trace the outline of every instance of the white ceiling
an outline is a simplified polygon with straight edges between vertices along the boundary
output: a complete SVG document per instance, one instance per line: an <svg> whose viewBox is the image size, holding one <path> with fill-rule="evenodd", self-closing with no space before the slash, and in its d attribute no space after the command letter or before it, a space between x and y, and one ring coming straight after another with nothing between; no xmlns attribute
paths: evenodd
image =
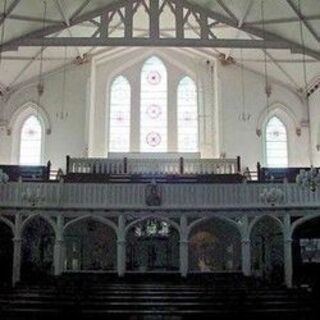
<svg viewBox="0 0 320 320"><path fill-rule="evenodd" d="M264 24L265 32L269 32L288 41L303 44L299 28L302 27L304 45L308 49L312 50L320 55L320 0L299 0L282 0L263 0L263 8L260 0L190 0L190 2L208 9L235 23L241 28L256 28L262 30ZM45 26L43 21L44 13L44 0L0 0L0 22L1 28L0 35L2 45L21 37L26 37L34 31L59 24L64 27L74 18L104 7L114 1L110 0L46 0L47 8L45 15ZM16 51L3 51L0 68L0 86L9 90L13 90L39 75L41 51L41 47L21 47ZM288 50L274 50L269 49L266 56L269 76L296 91L305 86L303 70L303 64L304 58L302 54L293 54ZM232 49L201 48L192 50L195 55L199 53L217 56L222 53L233 58L239 64L243 63L246 68L264 74L264 67L265 55L262 49L243 49L241 58L241 50L237 48ZM111 50L107 48L70 47L66 49L62 47L46 47L43 52L43 71L48 72L63 66L64 64L73 62L76 57L85 53L93 55L102 50ZM60 37L92 37L98 27L92 22L87 21L54 34ZM218 38L239 39L258 39L254 35L239 30L224 23L217 23L214 33ZM307 66L307 74L308 82L320 73L320 61L313 57L307 55L305 59ZM135 35L143 35L147 30L148 22L142 10L135 26ZM161 21L162 32L166 35L173 34L173 27L172 18L169 12ZM112 24L116 27L112 36L121 36L123 32L123 27L117 25L116 19ZM289 2L299 9L304 18L302 22ZM188 33L192 35L194 27L191 23ZM7 18L3 19L4 6L6 8ZM263 25L262 21L262 8L264 13Z"/></svg>

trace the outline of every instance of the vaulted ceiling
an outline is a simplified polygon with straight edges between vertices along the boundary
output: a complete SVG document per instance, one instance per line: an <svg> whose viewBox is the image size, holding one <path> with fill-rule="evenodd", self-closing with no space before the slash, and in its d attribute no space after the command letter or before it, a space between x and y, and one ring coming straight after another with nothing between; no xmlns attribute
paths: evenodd
<svg viewBox="0 0 320 320"><path fill-rule="evenodd" d="M304 65L306 65L306 74L308 82L320 73L320 0L192 0L188 2L183 0L159 0L160 4L172 1L188 3L207 12L212 19L212 29L215 38L235 40L233 44L227 47L211 45L201 46L185 49L180 47L175 50L187 50L191 54L225 59L233 63L242 64L246 68L263 75L265 71L265 59L267 63L267 70L271 78L297 91L305 86ZM86 46L71 46L67 48L63 45L57 46L42 44L26 46L28 39L45 37L50 38L98 38L101 21L101 12L110 5L129 2L121 0L0 0L0 15L1 41L0 46L3 50L0 63L0 85L3 91L9 91L23 85L39 75L41 55L43 59L43 72L49 72L66 64L74 62L76 58L85 54L89 57L104 51L111 52L116 47ZM133 26L133 37L144 37L149 31L149 22L146 9L136 11L138 16ZM160 33L162 37L174 38L175 26L170 9L163 11ZM284 47L279 49L265 47L253 48L249 45L242 45L242 50L237 47L237 40L259 40L263 39L275 41ZM196 15L191 16L184 26L186 35L194 39L200 31ZM114 38L123 37L124 29L120 14L118 21L115 16L109 27ZM150 0L134 0L146 3Z"/></svg>

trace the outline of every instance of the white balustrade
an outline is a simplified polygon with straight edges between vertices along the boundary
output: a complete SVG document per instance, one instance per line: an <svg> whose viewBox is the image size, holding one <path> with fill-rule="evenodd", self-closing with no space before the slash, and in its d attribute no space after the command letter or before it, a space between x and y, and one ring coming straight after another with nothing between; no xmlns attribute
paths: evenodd
<svg viewBox="0 0 320 320"><path fill-rule="evenodd" d="M145 196L146 184L140 183L117 183L105 184L83 183L39 183L12 182L5 184L0 184L0 207L30 207L34 206L45 207L53 207L105 209L119 208L147 208L145 201ZM212 209L235 208L267 208L273 206L264 203L261 197L262 192L267 188L271 188L273 184L261 184L257 183L249 184L208 184L200 183L194 184L182 183L168 184L157 184L161 189L162 201L160 208ZM320 190L313 192L303 189L295 184L277 184L276 186L282 190L284 194L284 202L275 206L282 207L308 207L320 206Z"/></svg>
<svg viewBox="0 0 320 320"><path fill-rule="evenodd" d="M70 158L69 163L69 172L74 173L85 173L108 174L122 174L126 173L131 174L154 174L158 175L165 174L181 174L180 162L180 158L142 159L127 159L127 172L125 172L125 163L124 159L113 159L91 158ZM232 174L237 173L237 159L187 159L183 158L183 174Z"/></svg>

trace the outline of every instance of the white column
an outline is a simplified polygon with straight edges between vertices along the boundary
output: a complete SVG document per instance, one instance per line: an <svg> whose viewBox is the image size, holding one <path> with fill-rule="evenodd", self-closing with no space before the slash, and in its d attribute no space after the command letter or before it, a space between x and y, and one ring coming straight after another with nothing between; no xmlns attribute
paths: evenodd
<svg viewBox="0 0 320 320"><path fill-rule="evenodd" d="M125 219L123 215L120 215L118 221L118 227L119 225L117 244L117 268L118 276L122 278L125 274L126 270L126 251L125 230Z"/></svg>
<svg viewBox="0 0 320 320"><path fill-rule="evenodd" d="M285 283L288 288L292 287L293 268L292 259L292 248L291 227L291 222L290 215L287 214L284 218L284 267Z"/></svg>
<svg viewBox="0 0 320 320"><path fill-rule="evenodd" d="M56 276L61 275L64 269L64 238L63 231L64 221L64 217L60 215L57 220L57 231L54 248L54 275Z"/></svg>
<svg viewBox="0 0 320 320"><path fill-rule="evenodd" d="M187 277L188 271L188 250L189 248L188 233L187 218L184 214L180 219L180 244L179 242L180 248L180 273L182 277Z"/></svg>
<svg viewBox="0 0 320 320"><path fill-rule="evenodd" d="M245 276L251 276L251 244L249 230L249 225L248 216L243 216L241 220L241 243L242 267L242 271Z"/></svg>
<svg viewBox="0 0 320 320"><path fill-rule="evenodd" d="M13 242L13 259L12 280L12 284L14 287L16 283L20 281L21 269L21 253L22 243L21 234L22 216L19 214L17 214L15 220L15 232Z"/></svg>
<svg viewBox="0 0 320 320"><path fill-rule="evenodd" d="M20 281L21 269L21 255L22 239L20 238L16 238L16 236L13 240L14 249L13 256L13 263L12 282L12 283L14 287L16 283Z"/></svg>

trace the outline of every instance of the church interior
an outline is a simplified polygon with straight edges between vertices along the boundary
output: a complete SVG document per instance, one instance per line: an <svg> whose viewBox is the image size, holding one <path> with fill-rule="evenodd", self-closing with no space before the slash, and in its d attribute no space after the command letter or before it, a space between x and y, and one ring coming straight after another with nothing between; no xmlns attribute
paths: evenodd
<svg viewBox="0 0 320 320"><path fill-rule="evenodd" d="M65 319L72 316L82 319L221 319L247 318L309 320L318 319L320 292L320 109L320 22L320 0L0 0L0 318L6 320Z"/></svg>

